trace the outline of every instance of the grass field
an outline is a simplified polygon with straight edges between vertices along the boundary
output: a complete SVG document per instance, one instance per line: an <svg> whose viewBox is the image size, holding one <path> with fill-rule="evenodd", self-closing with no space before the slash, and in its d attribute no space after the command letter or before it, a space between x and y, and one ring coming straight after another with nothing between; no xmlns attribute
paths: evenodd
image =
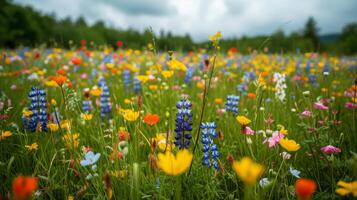
<svg viewBox="0 0 357 200"><path fill-rule="evenodd" d="M253 52L248 55L241 55L233 48L226 52L219 51L218 35L214 35L211 49L201 49L194 52L156 52L154 43L140 50L102 48L98 49L88 49L84 46L74 49L26 49L1 52L0 85L0 112L1 116L0 161L0 199L217 199L351 199L357 196L357 141L356 120L357 94L356 57L338 57L313 53L289 54L276 54Z"/></svg>

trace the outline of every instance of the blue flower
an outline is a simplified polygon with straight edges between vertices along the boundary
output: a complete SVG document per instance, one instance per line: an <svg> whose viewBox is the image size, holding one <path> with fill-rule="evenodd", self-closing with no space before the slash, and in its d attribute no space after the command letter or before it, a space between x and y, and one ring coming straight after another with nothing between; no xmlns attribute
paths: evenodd
<svg viewBox="0 0 357 200"><path fill-rule="evenodd" d="M141 81L139 79L135 78L134 79L134 92L136 93L140 93L141 91Z"/></svg>
<svg viewBox="0 0 357 200"><path fill-rule="evenodd" d="M39 124L41 131L47 132L47 127L48 119L46 111L47 108L46 95L45 91L42 89L34 87L32 87L30 91L28 96L30 100L30 105L29 109L32 113L29 119L28 120L24 119L23 120L25 124L25 128L29 128L31 132L35 132Z"/></svg>
<svg viewBox="0 0 357 200"><path fill-rule="evenodd" d="M186 84L190 84L192 82L192 78L194 73L194 67L188 67L186 73L185 72L185 76L184 80Z"/></svg>
<svg viewBox="0 0 357 200"><path fill-rule="evenodd" d="M239 96L232 95L228 95L227 97L227 101L225 105L226 106L226 110L229 112L231 112L235 115L239 114L238 113L238 106L240 98Z"/></svg>
<svg viewBox="0 0 357 200"><path fill-rule="evenodd" d="M92 102L89 100L83 100L82 103L82 109L84 113L87 113L91 111L92 109Z"/></svg>
<svg viewBox="0 0 357 200"><path fill-rule="evenodd" d="M190 141L192 137L190 133L192 130L192 118L191 107L192 105L190 101L186 99L181 99L176 105L176 106L178 110L176 114L176 126L175 131L176 133L175 140L174 144L177 145L180 149L187 148L189 147L190 143Z"/></svg>
<svg viewBox="0 0 357 200"><path fill-rule="evenodd" d="M208 123L203 123L201 124L202 132L202 136L201 141L203 148L202 147L203 155L202 163L209 168L212 166L218 171L219 167L218 159L220 155L219 154L217 146L214 142L212 138L216 138L218 135L216 131L216 124L213 122L206 122Z"/></svg>
<svg viewBox="0 0 357 200"><path fill-rule="evenodd" d="M85 159L80 161L81 166L89 166L95 164L99 159L101 155L102 154L98 153L94 154L92 151L88 151L85 155Z"/></svg>
<svg viewBox="0 0 357 200"><path fill-rule="evenodd" d="M123 77L124 85L126 89L129 89L130 88L131 80L131 74L130 70L125 69L125 71L124 69L122 73Z"/></svg>
<svg viewBox="0 0 357 200"><path fill-rule="evenodd" d="M98 82L98 86L102 88L102 92L100 98L101 118L102 116L102 118L109 117L110 117L111 108L110 99L109 89L105 80L104 77L101 77Z"/></svg>

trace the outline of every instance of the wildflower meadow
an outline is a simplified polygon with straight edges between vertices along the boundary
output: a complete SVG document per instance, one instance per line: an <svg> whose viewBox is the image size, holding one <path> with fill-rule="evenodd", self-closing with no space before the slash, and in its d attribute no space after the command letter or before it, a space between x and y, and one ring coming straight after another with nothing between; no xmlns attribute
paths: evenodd
<svg viewBox="0 0 357 200"><path fill-rule="evenodd" d="M286 53L274 53L255 51L248 54L241 54L233 47L224 52L220 47L221 32L209 37L209 46L195 51L158 51L154 37L141 51L119 46L115 49L108 46L93 49L83 40L80 46L67 49L55 48L23 48L19 50L4 50L0 53L0 199L215 199L352 199L357 197L357 114L357 57L346 57L308 52Z"/></svg>

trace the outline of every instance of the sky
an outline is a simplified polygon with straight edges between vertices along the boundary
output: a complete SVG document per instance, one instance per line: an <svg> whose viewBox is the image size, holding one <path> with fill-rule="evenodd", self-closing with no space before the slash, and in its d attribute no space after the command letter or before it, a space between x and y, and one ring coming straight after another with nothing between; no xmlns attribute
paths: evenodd
<svg viewBox="0 0 357 200"><path fill-rule="evenodd" d="M216 32L221 31L224 38L238 37L245 35L249 36L262 35L268 35L273 33L279 29L287 33L302 30L309 16L314 17L320 30L320 34L335 33L340 32L345 25L352 22L357 22L357 0L240 0L13 0L13 2L25 5L29 5L38 10L44 13L53 13L60 19L70 16L73 20L82 15L88 23L92 24L99 20L110 26L121 29L126 29L131 28L142 31L150 27L158 34L161 30L170 31L174 34L181 35L188 33L196 41L203 41Z"/></svg>

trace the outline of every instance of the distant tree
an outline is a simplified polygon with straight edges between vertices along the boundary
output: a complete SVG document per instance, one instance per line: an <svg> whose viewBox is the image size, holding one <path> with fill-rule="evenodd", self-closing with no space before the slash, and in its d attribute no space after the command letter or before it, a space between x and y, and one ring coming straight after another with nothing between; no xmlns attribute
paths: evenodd
<svg viewBox="0 0 357 200"><path fill-rule="evenodd" d="M313 45L314 51L318 51L319 49L319 40L318 36L319 28L317 27L317 23L313 17L309 17L309 18L306 23L303 35L306 38L310 39Z"/></svg>
<svg viewBox="0 0 357 200"><path fill-rule="evenodd" d="M350 54L357 53L357 23L352 23L347 25L343 28L342 32L340 44L341 51L347 54Z"/></svg>

